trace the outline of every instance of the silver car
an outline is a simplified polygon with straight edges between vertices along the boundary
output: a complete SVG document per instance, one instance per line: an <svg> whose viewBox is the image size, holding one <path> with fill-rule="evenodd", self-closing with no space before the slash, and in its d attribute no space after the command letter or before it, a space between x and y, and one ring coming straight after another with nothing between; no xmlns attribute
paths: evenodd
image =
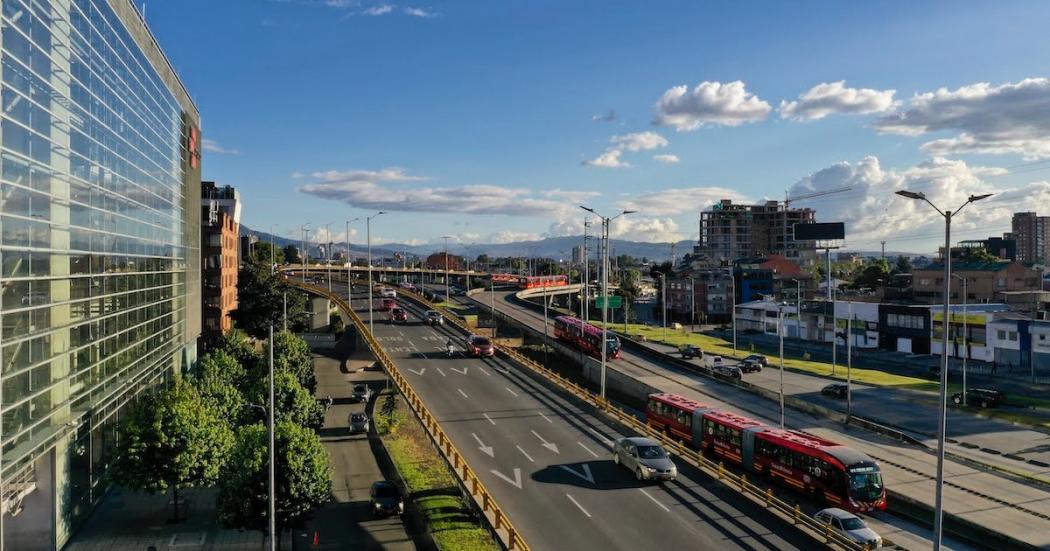
<svg viewBox="0 0 1050 551"><path fill-rule="evenodd" d="M362 383L358 383L353 386L351 397L353 401L363 402L367 403L370 399L372 394L371 388L367 385Z"/></svg>
<svg viewBox="0 0 1050 551"><path fill-rule="evenodd" d="M633 471L639 481L652 480L663 480L672 481L676 479L678 473L676 467L660 444L653 439L642 437L625 437L615 441L613 449L613 462Z"/></svg>
<svg viewBox="0 0 1050 551"><path fill-rule="evenodd" d="M882 547L883 540L875 531L868 527L864 521L854 514L839 508L826 508L814 514L814 518L822 523L830 525L832 529L854 542L874 548Z"/></svg>
<svg viewBox="0 0 1050 551"><path fill-rule="evenodd" d="M354 434L359 433L367 433L369 430L370 422L368 416L364 413L352 413L348 418L350 433Z"/></svg>
<svg viewBox="0 0 1050 551"><path fill-rule="evenodd" d="M435 310L426 310L423 319L425 324L432 325L444 325L444 319L441 313Z"/></svg>

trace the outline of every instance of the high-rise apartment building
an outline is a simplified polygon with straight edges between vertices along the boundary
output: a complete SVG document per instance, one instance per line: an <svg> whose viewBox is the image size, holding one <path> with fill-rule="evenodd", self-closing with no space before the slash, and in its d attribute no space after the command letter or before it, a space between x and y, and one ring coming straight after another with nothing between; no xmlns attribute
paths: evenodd
<svg viewBox="0 0 1050 551"><path fill-rule="evenodd" d="M201 219L201 265L203 333L205 340L225 334L233 326L230 314L237 306L237 277L239 266L239 226L241 207L238 191L230 186L218 186L213 182L201 182Z"/></svg>
<svg viewBox="0 0 1050 551"><path fill-rule="evenodd" d="M2 0L0 150L0 372L2 379L0 438L2 536L7 549L29 550L61 548L107 489L106 472L121 451L117 423L125 404L143 390L164 382L196 361L196 341L200 331L200 139L199 112L131 0Z"/></svg>
<svg viewBox="0 0 1050 551"><path fill-rule="evenodd" d="M806 267L812 263L813 252L810 245L793 241L792 233L794 224L811 223L815 221L815 211L808 208L783 208L783 204L777 201L769 201L759 205L734 204L730 199L725 198L700 214L700 242L694 249L693 257L703 264L720 265L742 258L764 257L771 255L782 255Z"/></svg>
<svg viewBox="0 0 1050 551"><path fill-rule="evenodd" d="M1012 231L1016 244L1016 257L1018 261L1029 264L1039 264L1044 265L1050 263L1050 216L1039 216L1034 212L1020 212L1014 214L1012 220Z"/></svg>

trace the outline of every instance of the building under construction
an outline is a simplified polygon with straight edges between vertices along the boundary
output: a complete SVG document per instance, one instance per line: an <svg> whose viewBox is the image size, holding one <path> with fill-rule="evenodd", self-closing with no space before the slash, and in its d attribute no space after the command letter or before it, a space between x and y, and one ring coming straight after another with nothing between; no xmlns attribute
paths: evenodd
<svg viewBox="0 0 1050 551"><path fill-rule="evenodd" d="M795 242L792 236L794 224L814 223L815 219L815 210L807 208L785 208L782 202L770 201L757 205L735 204L730 199L724 199L700 213L700 241L694 250L693 259L708 265L724 265L736 259L782 255L806 267L812 265L815 256L812 242Z"/></svg>

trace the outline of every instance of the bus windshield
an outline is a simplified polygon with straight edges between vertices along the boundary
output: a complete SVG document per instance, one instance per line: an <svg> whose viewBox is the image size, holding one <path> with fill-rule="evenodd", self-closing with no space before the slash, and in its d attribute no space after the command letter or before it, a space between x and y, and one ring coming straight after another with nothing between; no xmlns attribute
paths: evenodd
<svg viewBox="0 0 1050 551"><path fill-rule="evenodd" d="M619 349L620 345L618 338L614 336L611 336L606 339L607 352L611 353L615 353Z"/></svg>
<svg viewBox="0 0 1050 551"><path fill-rule="evenodd" d="M849 492L850 496L859 501L873 501L881 497L883 490L883 483L881 473L877 472L872 472L868 473L849 473Z"/></svg>

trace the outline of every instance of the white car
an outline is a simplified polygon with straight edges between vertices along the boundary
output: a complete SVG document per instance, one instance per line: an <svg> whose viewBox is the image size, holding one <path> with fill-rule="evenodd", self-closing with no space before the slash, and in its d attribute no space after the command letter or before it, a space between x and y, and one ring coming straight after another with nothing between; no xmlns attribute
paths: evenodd
<svg viewBox="0 0 1050 551"><path fill-rule="evenodd" d="M875 531L868 527L864 521L856 515L839 508L828 508L817 512L813 515L816 520L831 527L835 531L855 542L862 545L868 545L872 548L878 548L882 546L882 539Z"/></svg>
<svg viewBox="0 0 1050 551"><path fill-rule="evenodd" d="M391 289L385 289L379 294L383 298L396 298L397 294L395 290Z"/></svg>
<svg viewBox="0 0 1050 551"><path fill-rule="evenodd" d="M358 402L363 402L367 403L370 399L372 395L372 390L367 384L359 383L354 385L352 390L351 399Z"/></svg>

